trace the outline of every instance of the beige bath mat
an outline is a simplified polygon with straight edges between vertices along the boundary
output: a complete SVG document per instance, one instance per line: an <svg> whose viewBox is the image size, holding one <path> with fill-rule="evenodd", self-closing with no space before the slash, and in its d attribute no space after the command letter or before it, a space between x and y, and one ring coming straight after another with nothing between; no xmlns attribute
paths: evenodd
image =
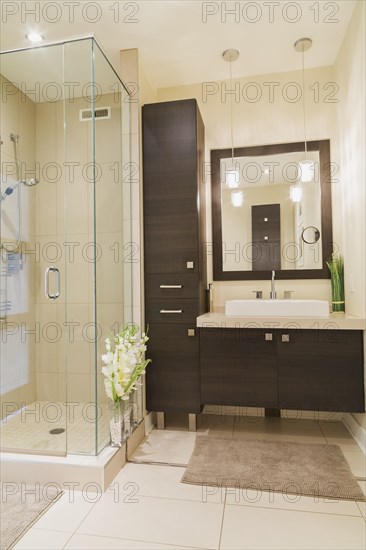
<svg viewBox="0 0 366 550"><path fill-rule="evenodd" d="M270 491L282 493L337 499L366 500L338 445L318 444L310 444L281 441L232 439L211 436L197 435L195 448L181 482L216 487L230 487L260 491Z"/></svg>
<svg viewBox="0 0 366 550"><path fill-rule="evenodd" d="M0 505L1 517L0 546L1 550L7 550L13 547L16 543L24 534L48 509L55 502L60 498L63 492L52 486L43 487L39 485L33 487L27 486L23 483L18 483L4 482L0 484L0 489L1 507Z"/></svg>

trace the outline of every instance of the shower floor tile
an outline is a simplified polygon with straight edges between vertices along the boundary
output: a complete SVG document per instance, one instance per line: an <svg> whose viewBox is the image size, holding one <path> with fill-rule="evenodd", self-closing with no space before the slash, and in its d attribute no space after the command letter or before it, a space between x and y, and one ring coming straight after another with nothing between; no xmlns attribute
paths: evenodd
<svg viewBox="0 0 366 550"><path fill-rule="evenodd" d="M36 401L1 422L0 427L0 435L1 451L33 452L64 455L68 453L95 454L95 448L96 430L98 429L99 449L109 442L109 427L110 411L107 404L100 406L98 413L100 417L97 427L94 419L94 406L90 403L73 403L67 404L60 402ZM65 430L55 434L49 433L53 430Z"/></svg>

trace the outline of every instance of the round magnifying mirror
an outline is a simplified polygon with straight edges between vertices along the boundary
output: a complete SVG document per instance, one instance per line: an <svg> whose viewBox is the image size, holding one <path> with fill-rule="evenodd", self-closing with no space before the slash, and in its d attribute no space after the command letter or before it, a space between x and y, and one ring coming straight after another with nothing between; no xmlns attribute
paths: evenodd
<svg viewBox="0 0 366 550"><path fill-rule="evenodd" d="M312 226L309 226L303 229L301 237L302 239L306 244L315 244L320 238L320 232L316 227Z"/></svg>

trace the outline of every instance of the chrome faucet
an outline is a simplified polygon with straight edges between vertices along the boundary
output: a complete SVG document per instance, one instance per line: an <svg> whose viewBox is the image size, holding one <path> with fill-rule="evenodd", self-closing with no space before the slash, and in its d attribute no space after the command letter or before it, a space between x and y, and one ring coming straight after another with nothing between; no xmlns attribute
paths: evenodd
<svg viewBox="0 0 366 550"><path fill-rule="evenodd" d="M275 272L276 271L272 270L271 285L270 299L276 299L277 294L275 290Z"/></svg>

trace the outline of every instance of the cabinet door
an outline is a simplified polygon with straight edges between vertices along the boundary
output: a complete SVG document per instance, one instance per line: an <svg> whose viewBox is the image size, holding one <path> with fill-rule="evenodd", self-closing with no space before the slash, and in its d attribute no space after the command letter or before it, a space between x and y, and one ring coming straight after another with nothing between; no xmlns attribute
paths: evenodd
<svg viewBox="0 0 366 550"><path fill-rule="evenodd" d="M200 409L199 342L197 330L193 324L150 324L147 357L151 358L152 362L147 369L147 409L151 411L200 413ZM193 336L188 335L189 330L195 331Z"/></svg>
<svg viewBox="0 0 366 550"><path fill-rule="evenodd" d="M277 389L277 374L275 338L272 331L267 331L260 329L200 329L201 381L201 403L206 404L241 405L259 407L277 407L278 402Z"/></svg>
<svg viewBox="0 0 366 550"><path fill-rule="evenodd" d="M349 412L363 412L364 408L362 332L350 330L289 330L279 331L278 346L278 366L279 406L284 409L315 410Z"/></svg>
<svg viewBox="0 0 366 550"><path fill-rule="evenodd" d="M144 170L144 209L145 249L147 273L187 272L187 262L193 262L192 271L198 269L198 219L197 196L198 191L197 152L197 117L195 100L187 100L147 105L143 107L143 148Z"/></svg>

